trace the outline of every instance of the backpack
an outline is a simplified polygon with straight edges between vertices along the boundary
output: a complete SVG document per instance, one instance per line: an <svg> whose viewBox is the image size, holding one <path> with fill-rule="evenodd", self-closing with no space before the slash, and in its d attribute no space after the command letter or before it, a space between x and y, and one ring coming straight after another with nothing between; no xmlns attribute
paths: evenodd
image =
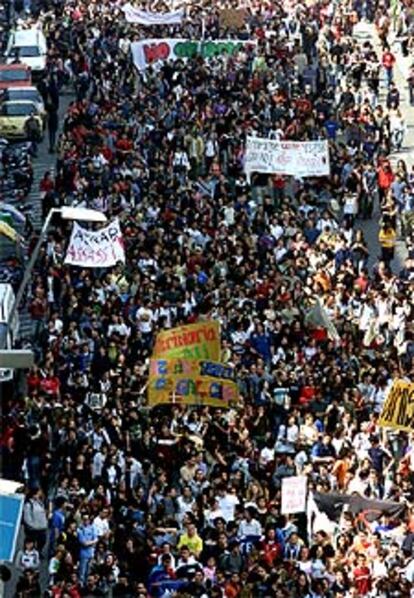
<svg viewBox="0 0 414 598"><path fill-rule="evenodd" d="M35 118L31 116L26 122L25 128L28 136L30 140L38 141L40 139L41 135L39 122Z"/></svg>

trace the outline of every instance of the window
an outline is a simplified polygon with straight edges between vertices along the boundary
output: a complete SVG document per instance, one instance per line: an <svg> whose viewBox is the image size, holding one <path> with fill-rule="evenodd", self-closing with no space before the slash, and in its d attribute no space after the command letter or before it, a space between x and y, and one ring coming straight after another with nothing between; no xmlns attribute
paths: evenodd
<svg viewBox="0 0 414 598"><path fill-rule="evenodd" d="M40 55L40 51L39 47L35 46L20 46L16 47L13 47L11 50L10 55L14 57L39 57Z"/></svg>
<svg viewBox="0 0 414 598"><path fill-rule="evenodd" d="M29 72L25 69L12 69L8 70L0 70L0 82L18 81L22 81L29 80Z"/></svg>
<svg viewBox="0 0 414 598"><path fill-rule="evenodd" d="M16 91L12 91L8 90L6 93L7 100L11 101L22 100L34 102L40 102L41 100L39 95L36 91L32 90L27 90L23 89Z"/></svg>
<svg viewBox="0 0 414 598"><path fill-rule="evenodd" d="M28 116L33 113L36 113L36 107L31 103L12 103L8 104L5 104L1 106L0 114L3 116Z"/></svg>

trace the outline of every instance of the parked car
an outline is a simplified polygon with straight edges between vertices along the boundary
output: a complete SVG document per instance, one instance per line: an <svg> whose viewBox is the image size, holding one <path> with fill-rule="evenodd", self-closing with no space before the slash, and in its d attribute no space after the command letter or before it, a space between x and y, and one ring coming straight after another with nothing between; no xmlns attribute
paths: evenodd
<svg viewBox="0 0 414 598"><path fill-rule="evenodd" d="M32 85L31 70L27 65L20 63L21 64L0 65L0 91L9 87L26 87Z"/></svg>
<svg viewBox="0 0 414 598"><path fill-rule="evenodd" d="M46 64L47 46L45 37L42 31L36 27L31 29L24 29L10 32L5 55L7 65L17 61L22 62L31 68L33 76L41 74L45 71Z"/></svg>
<svg viewBox="0 0 414 598"><path fill-rule="evenodd" d="M40 115L41 115L44 120L46 117L46 111L43 99L40 93L37 88L33 86L23 87L13 87L15 86L7 88L2 94L0 91L0 103L8 101L28 101L33 102L36 106Z"/></svg>
<svg viewBox="0 0 414 598"><path fill-rule="evenodd" d="M44 127L44 123L42 118L35 103L28 101L9 101L1 103L0 107L0 137L11 138L28 138L27 126L27 122L32 113L38 121L41 136L43 135Z"/></svg>
<svg viewBox="0 0 414 598"><path fill-rule="evenodd" d="M11 348L13 341L17 336L19 327L19 320L18 315L14 318L10 327L8 322L15 299L15 294L12 284L0 282L0 337L3 347ZM13 377L13 370L11 369L0 368L0 382L10 381ZM2 264L0 277L4 280L6 268L4 264Z"/></svg>

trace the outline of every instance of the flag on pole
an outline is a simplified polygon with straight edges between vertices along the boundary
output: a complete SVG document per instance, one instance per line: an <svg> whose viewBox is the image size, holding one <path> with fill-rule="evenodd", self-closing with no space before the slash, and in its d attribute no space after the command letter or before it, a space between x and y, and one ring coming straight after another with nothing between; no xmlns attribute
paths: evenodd
<svg viewBox="0 0 414 598"><path fill-rule="evenodd" d="M316 298L315 305L309 310L305 316L305 325L316 328L324 328L327 332L330 339L336 342L340 342L340 336L327 311L321 302L319 298Z"/></svg>
<svg viewBox="0 0 414 598"><path fill-rule="evenodd" d="M13 227L11 226L6 222L0 219L0 235L3 235L15 242L19 241L20 237Z"/></svg>
<svg viewBox="0 0 414 598"><path fill-rule="evenodd" d="M17 222L21 224L24 224L26 220L26 216L19 210L14 206L10 204L6 203L0 203L0 210L1 212L9 214L14 218L15 222Z"/></svg>
<svg viewBox="0 0 414 598"><path fill-rule="evenodd" d="M0 221L3 222L4 222L13 228L14 222L13 218L10 213L6 213L2 211L0 211Z"/></svg>
<svg viewBox="0 0 414 598"><path fill-rule="evenodd" d="M342 507L335 522L331 520L325 511L321 511L315 500L314 495L311 491L308 495L307 504L307 509L306 513L307 517L307 533L309 542L312 542L312 539L315 533L320 530L325 530L328 534L333 535L337 529Z"/></svg>

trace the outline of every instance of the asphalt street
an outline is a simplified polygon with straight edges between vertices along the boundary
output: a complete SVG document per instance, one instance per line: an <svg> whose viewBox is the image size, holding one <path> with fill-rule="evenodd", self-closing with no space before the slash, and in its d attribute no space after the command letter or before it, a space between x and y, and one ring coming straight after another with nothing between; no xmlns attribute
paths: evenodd
<svg viewBox="0 0 414 598"><path fill-rule="evenodd" d="M400 43L394 42L391 48L397 59L397 65L394 71L394 79L400 92L401 108L406 124L406 133L401 151L391 154L390 159L394 166L400 158L405 161L409 170L414 163L413 155L414 139L414 108L408 102L407 72L412 59L403 57L400 50ZM370 253L369 267L373 265L377 260L380 253L378 238L380 211L376 204L372 220L359 220L356 225L363 229ZM381 48L375 26L368 23L361 23L354 28L354 36L362 41L370 40L381 57ZM400 271L407 253L404 239L400 237L397 243L394 259L391 266L395 274ZM382 72L380 102L385 105L386 88L384 76Z"/></svg>
<svg viewBox="0 0 414 598"><path fill-rule="evenodd" d="M39 184L45 172L50 171L54 174L56 161L56 153L50 154L47 129L43 140L38 146L37 156L33 161L33 170L34 178L31 191L24 203L31 209L27 211L36 232L39 232L42 226L42 204L41 195L39 189ZM29 339L31 337L32 323L27 310L27 306L24 306L20 312L20 337ZM63 125L64 116L70 103L74 99L72 94L67 93L60 96L59 111L59 131Z"/></svg>

